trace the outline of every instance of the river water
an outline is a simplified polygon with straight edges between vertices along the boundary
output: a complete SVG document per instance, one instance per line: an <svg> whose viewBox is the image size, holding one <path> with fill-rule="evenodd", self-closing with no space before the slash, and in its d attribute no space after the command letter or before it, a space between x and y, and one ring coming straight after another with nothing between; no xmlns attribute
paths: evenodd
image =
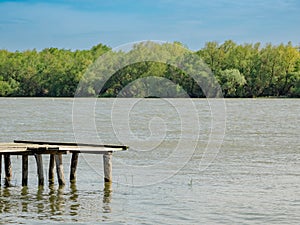
<svg viewBox="0 0 300 225"><path fill-rule="evenodd" d="M0 98L0 142L10 142L15 139L61 141L75 141L93 143L122 144L131 146L128 152L118 152L113 155L113 178L112 191L104 190L102 155L80 155L79 160L76 185L68 184L64 187L46 185L38 188L34 157L30 157L28 188L21 188L21 157L12 156L13 176L12 187L7 188L2 185L0 189L0 224L299 224L300 218L300 99L228 99L224 100L188 99L95 99L7 98ZM64 155L64 168L67 180L70 166L70 155ZM47 179L48 156L44 156L44 171Z"/></svg>

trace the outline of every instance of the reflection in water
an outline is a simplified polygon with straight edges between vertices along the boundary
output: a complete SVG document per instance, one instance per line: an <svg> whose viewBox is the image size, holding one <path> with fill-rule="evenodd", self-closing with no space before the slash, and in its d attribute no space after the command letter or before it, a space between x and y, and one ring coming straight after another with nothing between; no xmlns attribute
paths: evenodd
<svg viewBox="0 0 300 225"><path fill-rule="evenodd" d="M80 217L93 218L100 216L99 214L106 214L112 212L111 204L112 198L112 184L106 183L103 191L97 191L92 193L99 195L89 201L85 201L81 200L86 196L86 191L84 191L80 194L75 183L72 183L66 191L65 186L56 186L52 184L48 187L44 186L40 186L36 188L20 187L0 187L0 218L5 219L0 221L0 222L5 222L5 224L14 223L19 220L28 218L32 219L34 214L36 219L43 220L47 218L51 218L51 220L60 221L71 221L75 222L80 220Z"/></svg>
<svg viewBox="0 0 300 225"><path fill-rule="evenodd" d="M49 198L49 202L50 206L51 214L54 214L56 210L55 209L55 197L56 199L55 193L55 189L54 184L50 184L49 188L49 192L48 194Z"/></svg>
<svg viewBox="0 0 300 225"><path fill-rule="evenodd" d="M64 187L66 186L59 186L58 191L57 189L56 200L57 212L59 212L59 214L63 214L63 213L65 210L65 206L66 200L64 194Z"/></svg>
<svg viewBox="0 0 300 225"><path fill-rule="evenodd" d="M107 182L105 184L103 196L103 213L111 213L112 209L111 210L111 205L110 205L112 197L112 184Z"/></svg>
<svg viewBox="0 0 300 225"><path fill-rule="evenodd" d="M0 213L6 213L10 212L11 205L10 198L11 194L9 189L7 188L3 188L1 192L0 205Z"/></svg>
<svg viewBox="0 0 300 225"><path fill-rule="evenodd" d="M22 212L28 212L28 208L29 200L30 200L28 194L28 187L23 187L21 191L21 198Z"/></svg>
<svg viewBox="0 0 300 225"><path fill-rule="evenodd" d="M166 160L165 169L153 168L154 174L168 173L182 163L178 157L178 162L168 163L167 155L176 149L178 142L174 137L182 131L174 119L170 130L175 133L166 138L169 145L147 153L138 150L116 155L114 165L114 173L124 184L113 190L113 200L110 201L109 192L103 191L103 183L99 184L99 174L91 171L91 167L99 168L99 159L93 156L85 158L86 162L81 163L78 172L79 181L74 189L67 185L61 197L65 200L63 215L56 216L57 186L51 190L46 185L42 196L44 205L44 212L37 215L37 192L36 179L32 177L30 187L22 193L21 187L0 188L0 224L81 224L129 224L134 223L145 224L149 223L182 224L216 224L220 223L237 224L299 224L300 200L300 168L299 141L300 101L291 99L278 100L272 99L226 100L226 136L220 152L211 165L204 171L199 172L199 164L202 160L206 144L212 124L210 110L206 100L192 100L198 109L201 134L199 145L191 157L191 161L173 176L154 185L147 185L148 177L144 176L142 164L156 165ZM0 99L0 132L2 141L11 140L16 136L32 139L38 137L51 139L70 140L74 137L72 126L72 99ZM106 99L97 102L95 112L97 128L103 142L115 140L116 134L111 125L112 118L110 117L112 108L124 111L129 104L127 98L117 108L114 100ZM151 105L132 112L136 115L155 117L161 116L152 110L156 101L149 100ZM166 100L185 113L182 118L189 118L190 110L179 108L185 105L182 99ZM195 135L190 128L182 134L183 141L191 141ZM147 134L149 130L148 122L132 131ZM145 186L134 188L136 178L144 181ZM104 209L112 207L111 213L104 213ZM182 148L182 154L188 154L188 149ZM192 189L189 185L190 181L189 177L193 177ZM90 131L84 130L84 135L88 136ZM141 124L144 120L138 120L136 124ZM86 119L83 114L82 122ZM174 111L165 111L169 114ZM82 102L89 101L85 98ZM120 128L125 126L120 123ZM32 169L35 173L35 165Z"/></svg>
<svg viewBox="0 0 300 225"><path fill-rule="evenodd" d="M39 214L44 212L43 196L44 188L43 186L39 186L37 192L36 197L37 203L37 207L38 211L37 211Z"/></svg>
<svg viewBox="0 0 300 225"><path fill-rule="evenodd" d="M78 212L80 205L78 202L78 193L76 183L72 182L74 183L71 183L70 190L71 188L70 194L70 198L69 198L71 202L70 207L70 216L77 216L78 214Z"/></svg>
<svg viewBox="0 0 300 225"><path fill-rule="evenodd" d="M49 201L51 212L52 215L62 215L65 210L65 206L66 200L64 196L64 186L59 186L57 190L56 190L54 185L52 183L49 187L48 199Z"/></svg>

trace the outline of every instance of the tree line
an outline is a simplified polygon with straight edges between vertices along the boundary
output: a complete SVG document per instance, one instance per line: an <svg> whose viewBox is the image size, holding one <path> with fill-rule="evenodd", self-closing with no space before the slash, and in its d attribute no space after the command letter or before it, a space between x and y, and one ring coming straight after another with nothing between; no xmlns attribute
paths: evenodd
<svg viewBox="0 0 300 225"><path fill-rule="evenodd" d="M204 97L208 95L208 91L218 82L225 97L264 97L268 96L281 97L300 97L300 50L298 46L294 46L290 43L277 45L267 44L263 46L259 43L249 44L238 44L229 40L221 44L217 42L208 42L199 51L187 53L180 43L153 45L151 50L155 47L156 51L149 51L149 47L142 43L136 45L128 52L112 52L110 47L100 44L88 50L78 50L74 51L54 48L47 48L40 51L32 50L11 52L6 50L0 50L0 96L45 97L71 97L75 95L84 96L117 97L115 96L136 97L158 96L163 97L181 97L187 95L191 97ZM163 63L155 59L156 54L168 59L169 63ZM147 59L152 54L152 60L139 61L135 62L136 58ZM107 56L98 62L100 56ZM181 64L185 64L185 69L180 68ZM127 65L120 68L115 65ZM107 79L104 74L111 74ZM213 74L213 81L208 74ZM156 76L158 79L148 79ZM201 86L198 82L206 84ZM194 76L189 75L194 72Z"/></svg>

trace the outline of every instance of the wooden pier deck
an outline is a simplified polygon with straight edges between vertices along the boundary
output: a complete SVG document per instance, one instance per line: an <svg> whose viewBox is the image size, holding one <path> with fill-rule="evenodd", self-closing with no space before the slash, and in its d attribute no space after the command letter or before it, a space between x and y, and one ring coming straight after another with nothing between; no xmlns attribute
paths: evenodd
<svg viewBox="0 0 300 225"><path fill-rule="evenodd" d="M12 155L22 155L22 186L27 186L28 182L28 156L34 156L37 164L38 182L39 185L44 185L43 162L42 155L50 155L48 180L50 184L54 183L54 168L56 164L56 167L57 176L59 185L65 185L66 183L64 175L62 155L67 154L72 154L70 172L70 182L76 182L76 172L78 161L78 157L80 153L85 154L103 154L104 178L104 183L112 183L112 154L115 152L128 150L128 146L118 145L100 145L80 143L44 142L46 141L30 141L16 140L12 143L0 143L0 184L1 186L2 163L2 156L4 157L5 183L6 186L11 186L12 172L12 167L10 157Z"/></svg>

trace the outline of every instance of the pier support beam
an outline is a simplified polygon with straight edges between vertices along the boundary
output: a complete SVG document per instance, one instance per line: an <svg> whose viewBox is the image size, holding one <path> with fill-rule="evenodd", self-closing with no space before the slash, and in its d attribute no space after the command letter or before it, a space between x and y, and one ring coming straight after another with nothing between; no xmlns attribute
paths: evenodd
<svg viewBox="0 0 300 225"><path fill-rule="evenodd" d="M40 154L35 154L35 157L37 165L38 180L38 184L39 186L43 186L44 184L44 179L43 168L43 164L42 155Z"/></svg>
<svg viewBox="0 0 300 225"><path fill-rule="evenodd" d="M22 186L27 186L28 184L28 155L22 155Z"/></svg>
<svg viewBox="0 0 300 225"><path fill-rule="evenodd" d="M54 183L54 177L55 171L54 173L55 160L55 156L54 154L50 154L49 166L49 170L48 179L49 185L55 184Z"/></svg>
<svg viewBox="0 0 300 225"><path fill-rule="evenodd" d="M71 183L75 183L76 181L76 172L78 161L78 159L79 153L72 153L71 163L70 172L70 181Z"/></svg>
<svg viewBox="0 0 300 225"><path fill-rule="evenodd" d="M111 183L112 181L112 153L108 152L109 153L103 154L103 158L104 174L104 182L107 183L107 182Z"/></svg>
<svg viewBox="0 0 300 225"><path fill-rule="evenodd" d="M54 156L56 157L55 158L57 173L58 181L59 185L64 185L66 184L64 175L63 166L62 158L62 154L58 154Z"/></svg>
<svg viewBox="0 0 300 225"><path fill-rule="evenodd" d="M4 155L5 172L5 184L7 187L11 186L12 173L12 169L11 164L10 155Z"/></svg>

